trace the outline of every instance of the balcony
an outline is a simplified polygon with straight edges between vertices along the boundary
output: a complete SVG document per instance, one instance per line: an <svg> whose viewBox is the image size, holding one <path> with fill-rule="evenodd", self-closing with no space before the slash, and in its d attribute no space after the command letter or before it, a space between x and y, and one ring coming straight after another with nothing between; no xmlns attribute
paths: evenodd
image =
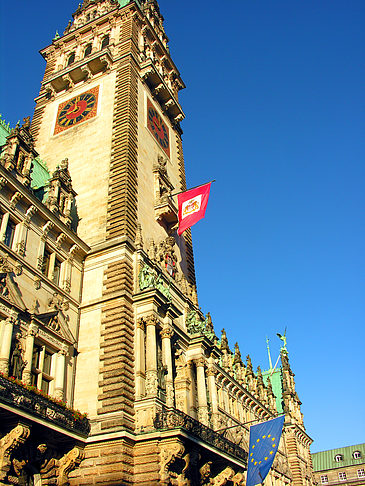
<svg viewBox="0 0 365 486"><path fill-rule="evenodd" d="M247 465L247 461L248 453L243 449L237 445L195 419L178 410L165 410L158 412L154 420L154 427L158 430L164 430L181 429L221 451L241 460Z"/></svg>
<svg viewBox="0 0 365 486"><path fill-rule="evenodd" d="M65 68L58 71L49 77L43 84L47 91L52 92L59 92L65 89L69 89L76 83L87 80L97 73L107 70L111 65L113 61L109 48L104 48L103 50L93 53L86 57L78 61L73 63Z"/></svg>
<svg viewBox="0 0 365 486"><path fill-rule="evenodd" d="M175 124L182 121L185 116L178 102L173 93L164 80L160 72L156 68L152 61L153 60L146 60L141 66L141 75L149 87L154 98L158 100L162 108L170 119L173 124Z"/></svg>
<svg viewBox="0 0 365 486"><path fill-rule="evenodd" d="M12 381L0 375L0 408L4 408L11 412L12 408L16 414L29 417L30 414L37 421L43 421L52 426L56 426L83 437L84 438L88 436L90 429L89 421L86 416L81 415L79 412L68 409L61 405Z"/></svg>

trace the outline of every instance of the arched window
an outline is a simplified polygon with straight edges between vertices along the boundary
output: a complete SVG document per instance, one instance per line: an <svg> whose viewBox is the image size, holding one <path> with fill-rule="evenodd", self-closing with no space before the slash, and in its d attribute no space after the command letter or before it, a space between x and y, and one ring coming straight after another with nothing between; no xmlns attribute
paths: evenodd
<svg viewBox="0 0 365 486"><path fill-rule="evenodd" d="M107 35L103 38L102 42L101 49L103 49L109 45L109 35Z"/></svg>
<svg viewBox="0 0 365 486"><path fill-rule="evenodd" d="M337 462L341 462L343 460L343 456L341 454L337 454L336 456L335 454L335 461Z"/></svg>
<svg viewBox="0 0 365 486"><path fill-rule="evenodd" d="M73 53L69 56L67 65L69 66L74 63L75 59L75 53Z"/></svg>
<svg viewBox="0 0 365 486"><path fill-rule="evenodd" d="M90 44L88 44L84 52L84 57L86 57L90 55L92 50L92 45Z"/></svg>
<svg viewBox="0 0 365 486"><path fill-rule="evenodd" d="M353 454L352 453L354 459L360 459L361 457L361 452L359 451L354 451Z"/></svg>
<svg viewBox="0 0 365 486"><path fill-rule="evenodd" d="M91 13L87 14L86 19L87 22L90 21L90 17L92 16L89 14Z"/></svg>

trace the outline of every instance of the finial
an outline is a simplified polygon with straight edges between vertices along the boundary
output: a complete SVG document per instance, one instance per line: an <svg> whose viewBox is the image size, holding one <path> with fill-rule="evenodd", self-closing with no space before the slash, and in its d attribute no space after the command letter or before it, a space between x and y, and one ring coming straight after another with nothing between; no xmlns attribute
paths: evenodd
<svg viewBox="0 0 365 486"><path fill-rule="evenodd" d="M267 349L268 353L270 372L272 369L272 362L269 343L269 339L270 338L266 337Z"/></svg>
<svg viewBox="0 0 365 486"><path fill-rule="evenodd" d="M59 39L60 37L60 36L57 30L56 29L55 37L54 35L53 41L55 41Z"/></svg>

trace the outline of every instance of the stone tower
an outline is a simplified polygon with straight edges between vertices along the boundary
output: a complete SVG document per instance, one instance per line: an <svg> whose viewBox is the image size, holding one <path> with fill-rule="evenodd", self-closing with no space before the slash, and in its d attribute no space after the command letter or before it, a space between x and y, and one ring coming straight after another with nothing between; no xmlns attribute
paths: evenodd
<svg viewBox="0 0 365 486"><path fill-rule="evenodd" d="M259 368L255 374L249 355L244 364L237 342L231 351L225 329L218 339L209 312L205 317L198 306L190 230L176 235L177 210L171 194L186 189L180 122L184 117L177 94L185 86L170 55L162 17L156 0L83 0L62 35L41 51L47 63L31 126L28 119L4 136L0 156L0 344L0 408L3 419L0 423L0 484L119 485L244 485L248 459L249 424L275 418L281 397L287 420L270 476L275 486L313 484L309 451L310 438L305 434L293 377L288 361L282 356L282 396L275 396L272 384ZM87 412L87 419L75 409Z"/></svg>

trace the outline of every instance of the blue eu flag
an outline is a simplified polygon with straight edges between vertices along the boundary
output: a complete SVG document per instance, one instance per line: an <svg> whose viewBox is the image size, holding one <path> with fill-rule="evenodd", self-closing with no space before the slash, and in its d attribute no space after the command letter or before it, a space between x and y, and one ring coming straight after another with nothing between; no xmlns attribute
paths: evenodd
<svg viewBox="0 0 365 486"><path fill-rule="evenodd" d="M279 417L250 427L247 479L246 486L253 486L263 482L270 469L275 457L278 448L284 422L284 416Z"/></svg>

